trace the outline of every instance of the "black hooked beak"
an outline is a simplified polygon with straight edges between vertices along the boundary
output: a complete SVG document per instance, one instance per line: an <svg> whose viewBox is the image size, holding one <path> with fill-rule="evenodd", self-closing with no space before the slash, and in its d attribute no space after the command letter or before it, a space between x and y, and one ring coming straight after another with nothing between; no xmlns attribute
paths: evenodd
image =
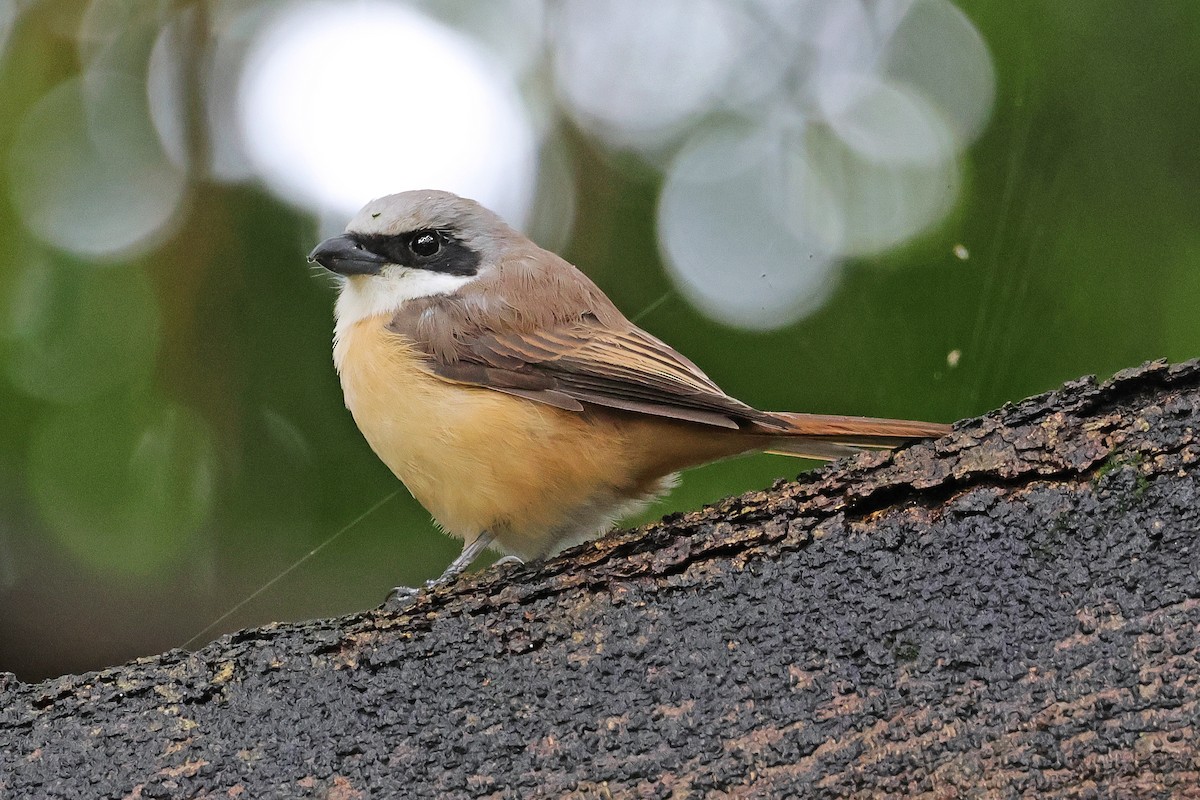
<svg viewBox="0 0 1200 800"><path fill-rule="evenodd" d="M385 258L367 249L350 235L341 235L326 239L316 246L308 256L308 261L318 263L325 268L333 272L344 275L377 275L388 262Z"/></svg>

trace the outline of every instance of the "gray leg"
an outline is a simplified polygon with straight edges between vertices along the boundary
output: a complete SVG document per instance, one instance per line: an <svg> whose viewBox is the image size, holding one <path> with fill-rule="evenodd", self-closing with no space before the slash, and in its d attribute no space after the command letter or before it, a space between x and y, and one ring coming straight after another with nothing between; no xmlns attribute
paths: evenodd
<svg viewBox="0 0 1200 800"><path fill-rule="evenodd" d="M473 562L493 541L495 537L491 532L485 531L473 541L465 545L462 551L447 567L440 576L425 583L424 588L431 589L450 582L468 568ZM419 590L411 587L397 586L390 591L385 604L389 603L416 595Z"/></svg>
<svg viewBox="0 0 1200 800"><path fill-rule="evenodd" d="M435 586L448 582L466 570L481 553L491 544L495 537L491 532L484 531L477 539L470 543L465 545L460 555L453 560L439 577L428 584Z"/></svg>

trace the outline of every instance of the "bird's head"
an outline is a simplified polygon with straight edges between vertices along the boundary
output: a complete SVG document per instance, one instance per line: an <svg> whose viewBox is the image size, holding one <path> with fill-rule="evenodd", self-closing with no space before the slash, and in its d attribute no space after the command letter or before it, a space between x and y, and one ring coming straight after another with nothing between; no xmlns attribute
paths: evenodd
<svg viewBox="0 0 1200 800"><path fill-rule="evenodd" d="M348 224L344 234L324 240L309 254L308 259L345 278L337 310L339 326L378 314L393 312L409 299L456 293L495 267L508 243L523 240L500 217L475 202L447 192L432 190L419 190L390 195L369 202Z"/></svg>

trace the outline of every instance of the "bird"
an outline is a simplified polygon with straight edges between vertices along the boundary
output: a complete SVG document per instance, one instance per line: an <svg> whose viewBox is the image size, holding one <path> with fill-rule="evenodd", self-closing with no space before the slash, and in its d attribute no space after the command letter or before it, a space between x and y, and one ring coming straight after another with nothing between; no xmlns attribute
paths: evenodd
<svg viewBox="0 0 1200 800"><path fill-rule="evenodd" d="M629 320L591 279L565 259L539 246L477 202L440 190L415 190L370 200L348 223L343 234L320 241L307 258L341 278L335 309L333 359L348 410L370 447L447 533L464 541L462 552L429 587L449 583L489 547L521 560L543 558L599 536L671 489L683 469L759 451L826 460L948 433L949 425L914 421L759 410L727 394L691 360Z"/></svg>

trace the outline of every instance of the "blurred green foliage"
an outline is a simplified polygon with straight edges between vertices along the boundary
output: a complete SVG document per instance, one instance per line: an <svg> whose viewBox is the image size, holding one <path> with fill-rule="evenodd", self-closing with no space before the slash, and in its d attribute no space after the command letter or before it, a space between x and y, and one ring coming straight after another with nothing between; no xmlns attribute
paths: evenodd
<svg viewBox="0 0 1200 800"><path fill-rule="evenodd" d="M344 408L330 358L332 283L306 266L304 255L318 237L316 223L252 186L192 180L178 225L163 242L137 257L81 262L35 240L18 219L12 198L46 177L12 165L0 173L0 603L0 667L27 678L100 666L179 645L399 487L362 439ZM848 264L830 301L814 315L781 331L753 334L712 323L675 295L660 263L654 224L659 175L643 164L576 133L567 144L577 182L577 218L566 256L590 274L631 317L654 305L639 323L688 354L728 391L760 407L951 420L979 413L1083 374L1105 374L1154 358L1184 359L1200 355L1200 160L1199 49L1200 5L1188 2L961 2L993 53L999 85L992 122L964 160L965 185L954 213L941 227L887 256ZM337 614L378 604L394 583L416 583L436 573L459 549L403 491L208 634L273 620ZM79 70L69 36L82 4L60 3L27 8L0 55L0 149L13 151L25 109ZM793 476L804 464L763 455L695 470L648 518ZM58 127L75 121L40 117L50 147Z"/></svg>

